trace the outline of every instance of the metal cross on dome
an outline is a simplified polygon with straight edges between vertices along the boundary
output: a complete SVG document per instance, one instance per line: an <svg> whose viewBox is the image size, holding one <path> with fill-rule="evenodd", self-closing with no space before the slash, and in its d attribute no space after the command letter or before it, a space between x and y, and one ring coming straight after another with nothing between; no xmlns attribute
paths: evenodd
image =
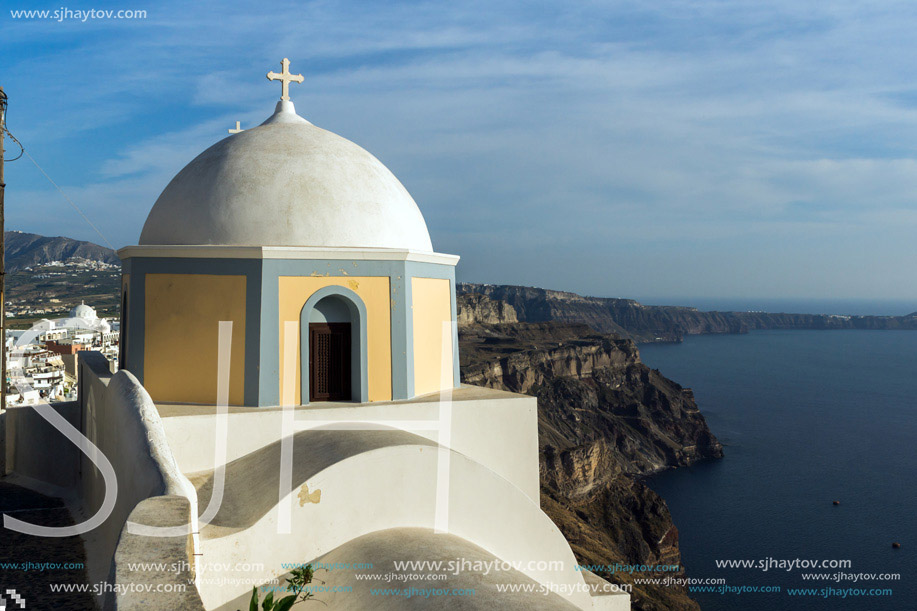
<svg viewBox="0 0 917 611"><path fill-rule="evenodd" d="M293 82L300 83L304 82L304 78L301 74L295 75L291 74L289 71L290 60L284 57L281 62L282 68L282 72L278 74L272 71L267 73L267 78L272 81L277 80L281 81L282 87L282 93L281 100L290 100L289 93L289 83Z"/></svg>

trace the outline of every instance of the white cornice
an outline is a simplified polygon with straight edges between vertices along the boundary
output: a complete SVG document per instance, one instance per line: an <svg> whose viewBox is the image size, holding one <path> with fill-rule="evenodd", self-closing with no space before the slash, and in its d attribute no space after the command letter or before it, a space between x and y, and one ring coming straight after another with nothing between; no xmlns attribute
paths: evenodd
<svg viewBox="0 0 917 611"><path fill-rule="evenodd" d="M333 260L400 261L411 261L455 266L459 262L460 256L430 252L422 252L410 250L378 248L277 247L266 246L177 245L125 246L116 252L122 260L137 257L164 258L205 258Z"/></svg>

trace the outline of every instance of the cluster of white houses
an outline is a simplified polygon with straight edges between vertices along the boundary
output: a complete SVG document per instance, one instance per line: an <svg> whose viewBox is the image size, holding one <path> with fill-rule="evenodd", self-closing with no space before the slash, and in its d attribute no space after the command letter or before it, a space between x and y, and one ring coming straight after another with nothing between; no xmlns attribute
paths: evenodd
<svg viewBox="0 0 917 611"><path fill-rule="evenodd" d="M32 281L67 280L81 283L86 289L95 286L101 289L100 282L119 272L119 266L108 262L78 257L71 257L63 261L53 260L25 267L18 271L28 273ZM5 304L5 315L7 319L30 316L59 316L67 312L67 306L62 301L60 292L55 290L45 297L35 298L31 296L12 299Z"/></svg>
<svg viewBox="0 0 917 611"><path fill-rule="evenodd" d="M5 346L8 366L6 406L35 404L41 401L55 402L75 399L77 390L76 355L79 351L90 350L102 352L110 362L113 371L118 370L119 322L99 318L93 308L83 303L71 310L68 317L54 320L42 319L26 330L7 330Z"/></svg>

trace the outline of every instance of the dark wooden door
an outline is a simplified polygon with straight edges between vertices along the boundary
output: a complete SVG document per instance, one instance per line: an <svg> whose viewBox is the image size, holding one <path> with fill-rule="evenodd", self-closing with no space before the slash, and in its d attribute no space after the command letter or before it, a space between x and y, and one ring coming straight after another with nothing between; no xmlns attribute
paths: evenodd
<svg viewBox="0 0 917 611"><path fill-rule="evenodd" d="M351 325L347 323L309 323L309 393L310 401L347 401L351 399Z"/></svg>

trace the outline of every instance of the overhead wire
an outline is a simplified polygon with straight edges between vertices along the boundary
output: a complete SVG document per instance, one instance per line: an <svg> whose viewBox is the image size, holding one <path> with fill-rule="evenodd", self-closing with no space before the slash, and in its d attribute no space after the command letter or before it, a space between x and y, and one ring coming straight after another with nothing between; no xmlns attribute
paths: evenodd
<svg viewBox="0 0 917 611"><path fill-rule="evenodd" d="M114 247L100 230L73 201L64 191L48 174L37 162L25 148L22 144L10 131L4 121L3 129L10 139L18 145L20 149L20 154L15 158L8 161L16 161L24 155L32 162L39 171L55 188L67 202L91 228L95 231L108 247L114 250Z"/></svg>

